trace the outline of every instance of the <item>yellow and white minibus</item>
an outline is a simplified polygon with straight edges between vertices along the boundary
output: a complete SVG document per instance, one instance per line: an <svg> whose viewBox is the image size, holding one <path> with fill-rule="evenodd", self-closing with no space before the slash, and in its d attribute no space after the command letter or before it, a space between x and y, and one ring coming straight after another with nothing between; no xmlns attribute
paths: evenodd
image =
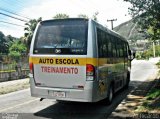
<svg viewBox="0 0 160 119"><path fill-rule="evenodd" d="M130 58L131 54L128 43L125 39L116 33L104 27L95 21L90 19L76 18L69 18L67 19L60 19L41 21L37 26L33 36L30 48L30 56L29 60L30 70L30 81L31 95L35 97L68 101L91 102L96 102L105 99L106 103L111 103L113 98L114 93L123 88L128 86L130 80L131 62Z"/></svg>

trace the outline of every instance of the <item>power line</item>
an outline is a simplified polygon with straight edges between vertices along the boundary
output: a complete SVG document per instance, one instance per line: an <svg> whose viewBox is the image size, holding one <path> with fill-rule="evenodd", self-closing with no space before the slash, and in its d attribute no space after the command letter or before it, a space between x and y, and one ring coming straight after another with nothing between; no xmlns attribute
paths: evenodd
<svg viewBox="0 0 160 119"><path fill-rule="evenodd" d="M23 16L14 12L12 12L8 10L4 9L0 7L0 10L13 14L27 19L31 20L31 19L25 16Z"/></svg>
<svg viewBox="0 0 160 119"><path fill-rule="evenodd" d="M27 1L29 0L25 0L25 2L23 1L14 0L14 2L11 0L12 1L8 0L1 0L0 8L4 10L3 11L13 14L18 16L23 17L26 19L32 20L30 19L33 19L28 16L24 14L23 13L23 12L20 12L19 14L18 10L22 10L23 11L23 9L27 6L29 6L28 2L29 3L31 3Z"/></svg>
<svg viewBox="0 0 160 119"><path fill-rule="evenodd" d="M9 24L18 26L22 27L26 27L25 26L13 23L9 22L1 21L0 22Z"/></svg>
<svg viewBox="0 0 160 119"><path fill-rule="evenodd" d="M23 19L12 16L4 13L0 12L0 14L5 16L13 18L24 22L28 22L28 21Z"/></svg>

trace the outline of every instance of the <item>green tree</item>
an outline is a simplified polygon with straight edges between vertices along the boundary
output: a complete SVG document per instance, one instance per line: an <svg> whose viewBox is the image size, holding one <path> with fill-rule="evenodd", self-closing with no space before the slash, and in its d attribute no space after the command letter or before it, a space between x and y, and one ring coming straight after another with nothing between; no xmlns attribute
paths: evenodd
<svg viewBox="0 0 160 119"><path fill-rule="evenodd" d="M1 31L0 33L0 53L8 53L8 47L7 42L5 38L5 36Z"/></svg>
<svg viewBox="0 0 160 119"><path fill-rule="evenodd" d="M12 35L8 35L5 37L7 44L9 48L12 44L12 43L17 39L11 36ZM9 49L8 48L8 50L9 50Z"/></svg>
<svg viewBox="0 0 160 119"><path fill-rule="evenodd" d="M62 19L69 18L69 15L60 13L58 14L57 14L52 18L57 19Z"/></svg>
<svg viewBox="0 0 160 119"><path fill-rule="evenodd" d="M84 14L80 14L79 13L78 18L83 18L88 19L88 16Z"/></svg>
<svg viewBox="0 0 160 119"><path fill-rule="evenodd" d="M12 44L9 49L9 56L11 56L11 58L17 62L18 62L20 58L24 53L25 55L25 53L27 49L27 47L19 40L15 40Z"/></svg>
<svg viewBox="0 0 160 119"><path fill-rule="evenodd" d="M35 29L38 23L38 22L42 21L42 20L41 16L40 18L36 19L38 20L34 19L30 20L29 22L25 24L27 26L23 29L25 30L25 34L24 35L27 42L27 47L29 50L31 42L33 35Z"/></svg>
<svg viewBox="0 0 160 119"><path fill-rule="evenodd" d="M158 0L123 0L130 3L131 3L131 5L133 6L129 7L129 13L134 19L134 21L138 23L141 29L144 33L146 33L147 38L149 38L154 41L160 38L160 1ZM149 33L148 31L149 29Z"/></svg>

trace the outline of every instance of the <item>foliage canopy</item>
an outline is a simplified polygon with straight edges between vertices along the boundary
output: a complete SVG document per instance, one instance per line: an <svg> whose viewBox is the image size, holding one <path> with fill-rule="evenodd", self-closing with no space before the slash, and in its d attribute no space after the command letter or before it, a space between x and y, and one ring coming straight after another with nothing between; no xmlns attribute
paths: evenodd
<svg viewBox="0 0 160 119"><path fill-rule="evenodd" d="M138 23L140 27L142 32L146 33L146 37L152 39L153 41L159 39L160 37L160 1L158 0L123 0L130 3L131 3L131 5L133 6L129 7L129 13L134 19L134 21Z"/></svg>

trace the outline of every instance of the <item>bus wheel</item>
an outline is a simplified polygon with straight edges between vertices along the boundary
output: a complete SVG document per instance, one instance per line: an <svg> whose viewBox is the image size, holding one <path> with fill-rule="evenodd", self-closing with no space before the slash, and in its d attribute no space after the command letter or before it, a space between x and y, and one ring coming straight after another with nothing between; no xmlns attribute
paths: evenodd
<svg viewBox="0 0 160 119"><path fill-rule="evenodd" d="M113 98L114 94L114 89L112 85L111 85L109 89L108 96L107 95L107 100L106 100L108 105L112 103Z"/></svg>

